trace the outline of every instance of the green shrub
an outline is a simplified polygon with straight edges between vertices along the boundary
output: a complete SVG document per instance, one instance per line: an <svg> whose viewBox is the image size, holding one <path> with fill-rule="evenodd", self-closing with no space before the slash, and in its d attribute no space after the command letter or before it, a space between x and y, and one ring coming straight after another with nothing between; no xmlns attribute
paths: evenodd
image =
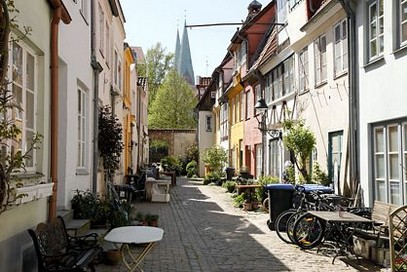
<svg viewBox="0 0 407 272"><path fill-rule="evenodd" d="M197 173L197 162L193 160L194 161L189 162L186 167L187 175L188 178L190 178L196 175Z"/></svg>
<svg viewBox="0 0 407 272"><path fill-rule="evenodd" d="M245 201L246 200L246 196L245 193L241 193L243 194L235 195L234 198L234 206L237 207L241 207Z"/></svg>
<svg viewBox="0 0 407 272"><path fill-rule="evenodd" d="M316 161L313 165L312 180L313 182L321 184L326 186L331 184L331 181L328 176L324 171L322 171L318 163Z"/></svg>
<svg viewBox="0 0 407 272"><path fill-rule="evenodd" d="M222 147L215 146L210 148L206 149L203 160L204 163L208 165L211 172L215 173L220 176L222 176L224 167L227 162L228 158L227 153Z"/></svg>
<svg viewBox="0 0 407 272"><path fill-rule="evenodd" d="M177 172L177 174L181 171L181 167L180 162L178 158L173 156L167 156L161 160L161 164L164 170L167 171L173 171Z"/></svg>
<svg viewBox="0 0 407 272"><path fill-rule="evenodd" d="M266 196L266 191L264 187L265 185L270 184L274 184L279 182L279 178L278 177L270 176L261 176L258 180L258 184L263 185L259 188L255 188L255 195L256 199L260 202L263 202L264 198L268 196Z"/></svg>
<svg viewBox="0 0 407 272"><path fill-rule="evenodd" d="M235 189L236 182L234 181L227 181L223 183L222 187L226 188L229 193L233 193Z"/></svg>
<svg viewBox="0 0 407 272"><path fill-rule="evenodd" d="M220 182L221 178L217 173L209 173L205 176L203 184L206 185L207 185L211 183L216 183Z"/></svg>

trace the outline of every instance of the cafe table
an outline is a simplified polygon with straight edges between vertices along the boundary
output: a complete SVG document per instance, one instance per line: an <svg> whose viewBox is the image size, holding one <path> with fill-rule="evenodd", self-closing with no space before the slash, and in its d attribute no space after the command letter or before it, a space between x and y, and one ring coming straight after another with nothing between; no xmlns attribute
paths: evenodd
<svg viewBox="0 0 407 272"><path fill-rule="evenodd" d="M155 227L143 226L127 226L114 228L104 237L104 241L110 242L116 244L121 244L120 251L121 259L128 271L132 272L137 270L143 271L140 264L152 248L154 244L162 239L164 231L163 229ZM138 256L133 255L130 249L130 244L142 244L146 246Z"/></svg>
<svg viewBox="0 0 407 272"><path fill-rule="evenodd" d="M364 228L368 225L373 224L372 220L355 214L343 211L308 211L307 213L321 220L325 221L325 227L324 240L333 240L336 244L338 249L337 253L334 257L332 262L333 264L337 256L342 255L348 255L345 253L349 253L357 257L353 249L353 236L355 232L359 229Z"/></svg>

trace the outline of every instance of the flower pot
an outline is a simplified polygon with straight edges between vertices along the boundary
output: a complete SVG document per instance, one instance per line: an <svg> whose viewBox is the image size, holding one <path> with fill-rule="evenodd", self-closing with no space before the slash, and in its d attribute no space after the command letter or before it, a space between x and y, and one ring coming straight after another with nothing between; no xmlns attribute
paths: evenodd
<svg viewBox="0 0 407 272"><path fill-rule="evenodd" d="M253 207L251 202L246 202L244 203L243 204L243 210L249 211L253 210Z"/></svg>
<svg viewBox="0 0 407 272"><path fill-rule="evenodd" d="M150 226L157 227L158 225L158 220L152 220L148 222L148 226Z"/></svg>
<svg viewBox="0 0 407 272"><path fill-rule="evenodd" d="M103 259L106 264L110 265L114 265L118 263L121 259L120 252L118 249L112 249L103 252Z"/></svg>

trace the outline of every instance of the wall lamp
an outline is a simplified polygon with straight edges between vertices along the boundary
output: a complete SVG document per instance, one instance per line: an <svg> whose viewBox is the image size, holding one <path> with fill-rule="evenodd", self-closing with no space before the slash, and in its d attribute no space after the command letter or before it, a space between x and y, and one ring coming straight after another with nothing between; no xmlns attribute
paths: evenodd
<svg viewBox="0 0 407 272"><path fill-rule="evenodd" d="M263 134L268 133L272 139L281 139L282 137L282 131L279 129L269 128L267 125L268 106L267 105L264 98L260 98L255 105L255 109L259 111L261 113L258 115L256 114L255 116L258 122L258 128L262 133Z"/></svg>

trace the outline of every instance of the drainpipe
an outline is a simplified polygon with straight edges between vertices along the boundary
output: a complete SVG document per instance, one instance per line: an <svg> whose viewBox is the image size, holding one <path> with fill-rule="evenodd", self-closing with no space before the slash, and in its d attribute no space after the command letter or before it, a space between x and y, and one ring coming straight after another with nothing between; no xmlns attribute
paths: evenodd
<svg viewBox="0 0 407 272"><path fill-rule="evenodd" d="M101 65L97 60L95 52L96 37L95 24L96 26L95 17L95 0L91 0L91 16L92 20L91 25L91 65L93 69L94 96L93 99L93 155L92 178L92 192L97 194L97 178L99 158L98 147L98 125L99 107L98 103L99 97L99 76L103 69Z"/></svg>
<svg viewBox="0 0 407 272"><path fill-rule="evenodd" d="M349 71L348 75L349 85L349 138L350 146L349 144L350 160L350 181L352 197L356 197L357 190L359 183L359 165L358 160L359 156L358 151L358 134L357 130L359 125L358 99L357 80L357 69L356 26L356 19L354 11L351 6L350 0L339 0L347 15L348 29L349 36L348 37L348 44L349 52L348 57Z"/></svg>
<svg viewBox="0 0 407 272"><path fill-rule="evenodd" d="M50 198L49 207L49 215L48 220L53 220L56 216L57 199L58 177L58 105L58 101L59 91L58 86L59 82L58 57L58 45L59 23L62 19L65 24L70 24L71 19L66 9L60 0L50 0L49 2L54 10L51 25L51 37L50 41L51 57L50 61L51 87L51 99L50 103L51 119L51 128L50 139L51 145L50 168L50 176L52 183L54 181L53 192Z"/></svg>

